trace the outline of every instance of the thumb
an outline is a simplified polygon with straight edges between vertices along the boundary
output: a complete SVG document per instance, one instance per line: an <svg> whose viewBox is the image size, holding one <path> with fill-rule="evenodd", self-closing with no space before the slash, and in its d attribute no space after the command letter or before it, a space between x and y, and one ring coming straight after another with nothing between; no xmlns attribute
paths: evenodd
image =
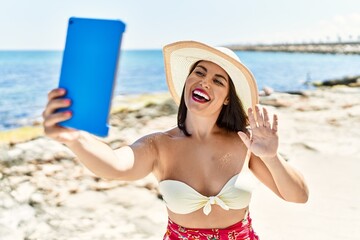
<svg viewBox="0 0 360 240"><path fill-rule="evenodd" d="M250 139L244 132L240 131L238 133L239 136L246 146L248 148L250 147L251 141Z"/></svg>

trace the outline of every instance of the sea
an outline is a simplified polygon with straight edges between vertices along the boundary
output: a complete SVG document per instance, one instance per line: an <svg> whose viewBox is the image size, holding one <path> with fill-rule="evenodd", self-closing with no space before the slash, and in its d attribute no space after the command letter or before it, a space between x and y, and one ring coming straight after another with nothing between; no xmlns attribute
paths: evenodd
<svg viewBox="0 0 360 240"><path fill-rule="evenodd" d="M36 121L41 120L41 114L47 102L47 93L58 86L62 57L62 51L0 51L0 131L7 130L33 124ZM323 54L307 53L261 52L240 51L236 53L244 64L252 71L257 81L259 90L266 86L270 87L277 91L297 91L314 88L308 82L319 81L355 75L360 75L360 55ZM114 90L114 95L129 95L147 93L166 92L167 88L165 79L163 58L161 50L124 50L121 54L116 86Z"/></svg>

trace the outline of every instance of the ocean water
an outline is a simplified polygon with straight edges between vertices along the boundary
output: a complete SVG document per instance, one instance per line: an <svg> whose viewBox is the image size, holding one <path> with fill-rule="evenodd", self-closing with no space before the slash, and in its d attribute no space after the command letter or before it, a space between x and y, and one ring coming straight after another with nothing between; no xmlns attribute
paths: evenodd
<svg viewBox="0 0 360 240"><path fill-rule="evenodd" d="M58 51L0 51L0 131L27 125L40 118L47 101L47 93L52 89L57 87L62 59L62 52ZM343 55L300 53L264 52L244 52L238 51L238 55L242 61L253 73L257 81L259 90L268 85L278 91L293 91L311 88L306 81L318 81L352 75L360 75L360 55ZM127 50L122 52L115 93L124 95L167 91L162 54L161 50Z"/></svg>

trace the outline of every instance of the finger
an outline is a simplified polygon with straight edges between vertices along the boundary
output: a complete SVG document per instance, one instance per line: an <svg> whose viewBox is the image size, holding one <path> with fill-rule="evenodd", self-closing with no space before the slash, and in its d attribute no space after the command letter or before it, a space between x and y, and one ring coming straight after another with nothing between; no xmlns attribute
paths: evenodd
<svg viewBox="0 0 360 240"><path fill-rule="evenodd" d="M71 111L63 111L65 112L61 112L50 115L48 117L44 119L43 125L45 129L48 128L54 127L56 125L60 122L70 119L72 116L72 115Z"/></svg>
<svg viewBox="0 0 360 240"><path fill-rule="evenodd" d="M66 90L62 88L58 88L51 90L48 94L48 101L51 101L52 99L60 97L65 95L66 94Z"/></svg>
<svg viewBox="0 0 360 240"><path fill-rule="evenodd" d="M243 141L247 148L249 148L251 144L251 141L249 137L243 132L239 131L238 134L242 141Z"/></svg>
<svg viewBox="0 0 360 240"><path fill-rule="evenodd" d="M271 127L270 121L269 119L269 115L267 110L264 106L263 108L264 123L264 126L268 128Z"/></svg>
<svg viewBox="0 0 360 240"><path fill-rule="evenodd" d="M49 101L43 113L43 117L44 119L48 116L52 114L57 110L61 108L69 107L71 104L71 100L69 99L54 99L50 101Z"/></svg>
<svg viewBox="0 0 360 240"><path fill-rule="evenodd" d="M255 108L256 115L256 119L258 123L258 125L259 127L264 125L264 121L262 113L261 114L260 109L258 105L256 105Z"/></svg>
<svg viewBox="0 0 360 240"><path fill-rule="evenodd" d="M250 126L252 129L256 128L257 126L253 112L252 108L249 108L248 111L248 115Z"/></svg>
<svg viewBox="0 0 360 240"><path fill-rule="evenodd" d="M277 132L278 128L278 117L275 113L273 117L273 121L272 130L275 132Z"/></svg>

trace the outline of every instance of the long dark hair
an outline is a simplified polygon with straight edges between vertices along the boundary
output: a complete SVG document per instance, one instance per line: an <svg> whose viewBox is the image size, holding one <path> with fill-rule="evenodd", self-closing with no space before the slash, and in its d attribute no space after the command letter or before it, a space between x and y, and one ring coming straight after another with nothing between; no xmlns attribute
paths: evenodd
<svg viewBox="0 0 360 240"><path fill-rule="evenodd" d="M217 126L225 129L231 132L236 132L240 131L247 132L246 128L249 123L248 118L244 109L242 103L237 95L235 87L230 77L229 78L229 94L228 92L229 103L223 106L216 122ZM185 84L182 93L179 107L178 112L177 121L179 129L187 136L192 136L187 131L185 122L187 114L187 107L184 100L184 94ZM197 65L201 61L197 61L190 69L189 75L191 74Z"/></svg>

